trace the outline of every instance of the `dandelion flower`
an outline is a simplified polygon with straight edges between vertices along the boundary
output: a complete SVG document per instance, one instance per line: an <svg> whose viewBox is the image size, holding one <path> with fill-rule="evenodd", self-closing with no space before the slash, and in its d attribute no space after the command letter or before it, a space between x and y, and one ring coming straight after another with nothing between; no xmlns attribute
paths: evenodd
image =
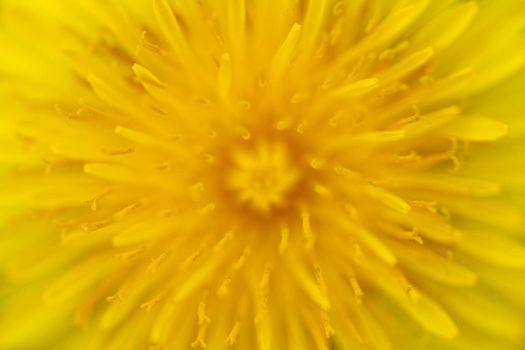
<svg viewBox="0 0 525 350"><path fill-rule="evenodd" d="M0 349L335 349L522 349L525 323L524 165L525 9L523 0L480 1L380 0L105 0L5 0L0 3L1 192L0 275Z"/></svg>

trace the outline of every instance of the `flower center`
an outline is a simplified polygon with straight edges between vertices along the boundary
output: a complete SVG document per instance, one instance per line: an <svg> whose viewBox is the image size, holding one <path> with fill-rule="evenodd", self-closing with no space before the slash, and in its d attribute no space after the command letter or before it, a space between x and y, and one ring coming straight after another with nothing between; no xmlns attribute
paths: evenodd
<svg viewBox="0 0 525 350"><path fill-rule="evenodd" d="M266 213L270 212L275 208L285 206L289 200L288 195L292 192L298 181L298 173L290 157L288 150L283 144L273 141L271 143L262 141L258 143L254 148L236 150L232 156L232 167L227 175L227 182L229 187L235 194L237 200L244 205L248 205L257 212Z"/></svg>

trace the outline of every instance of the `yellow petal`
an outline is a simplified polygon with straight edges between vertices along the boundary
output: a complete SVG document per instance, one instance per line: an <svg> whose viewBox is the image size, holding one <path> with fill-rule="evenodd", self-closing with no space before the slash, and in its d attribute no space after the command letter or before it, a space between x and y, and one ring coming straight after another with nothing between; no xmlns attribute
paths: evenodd
<svg viewBox="0 0 525 350"><path fill-rule="evenodd" d="M419 47L431 44L437 51L441 51L456 40L468 27L476 15L479 9L477 2L472 1L462 3L454 4L435 17L419 31L417 33L412 40L413 47Z"/></svg>
<svg viewBox="0 0 525 350"><path fill-rule="evenodd" d="M381 259L390 265L395 265L397 262L397 258L386 244L382 242L376 233L371 232L367 229L363 227L358 224L353 223L348 220L344 220L343 225L347 227L351 234L355 235L357 239L365 246Z"/></svg>
<svg viewBox="0 0 525 350"><path fill-rule="evenodd" d="M497 336L512 339L519 339L523 334L523 324L519 313L501 303L498 299L493 296L487 295L481 295L480 291L471 292L454 290L453 292L442 292L442 298L444 303L453 313L481 331Z"/></svg>
<svg viewBox="0 0 525 350"><path fill-rule="evenodd" d="M423 328L441 337L448 339L454 339L458 334L458 329L455 323L452 319L442 307L430 298L423 294L419 294L417 298L408 302L406 306L407 311L414 317Z"/></svg>
<svg viewBox="0 0 525 350"><path fill-rule="evenodd" d="M464 236L459 245L461 250L477 258L492 264L506 268L521 269L525 269L525 245L509 237L506 237L503 233L495 232L489 232L482 229L475 230L463 230Z"/></svg>
<svg viewBox="0 0 525 350"><path fill-rule="evenodd" d="M415 245L409 246L405 243L391 242L390 245L403 266L421 276L427 277L448 285L466 287L473 286L476 282L477 278L476 274L465 267L460 265L449 259L440 256L430 250Z"/></svg>
<svg viewBox="0 0 525 350"><path fill-rule="evenodd" d="M385 71L385 73L379 77L382 84L387 84L404 78L418 69L430 60L434 54L434 50L432 47L428 47L409 56Z"/></svg>
<svg viewBox="0 0 525 350"><path fill-rule="evenodd" d="M447 134L458 139L474 142L486 142L495 141L505 136L508 132L508 126L505 124L494 119L478 116L465 116L455 120L450 124L446 126L445 130Z"/></svg>

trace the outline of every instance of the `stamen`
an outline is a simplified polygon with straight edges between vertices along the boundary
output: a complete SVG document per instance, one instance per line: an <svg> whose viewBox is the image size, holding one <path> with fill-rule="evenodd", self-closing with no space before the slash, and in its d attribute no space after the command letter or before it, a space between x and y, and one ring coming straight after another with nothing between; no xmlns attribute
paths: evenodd
<svg viewBox="0 0 525 350"><path fill-rule="evenodd" d="M412 151L406 155L396 155L392 156L390 160L392 163L399 164L404 164L417 162L421 161L422 157L422 156L417 153L416 151Z"/></svg>
<svg viewBox="0 0 525 350"><path fill-rule="evenodd" d="M252 106L252 104L248 101L244 100L239 102L239 106L242 110L247 111L251 110Z"/></svg>
<svg viewBox="0 0 525 350"><path fill-rule="evenodd" d="M230 287L233 277L233 272L229 272L221 284L217 291L217 295L223 297L227 295L230 289Z"/></svg>
<svg viewBox="0 0 525 350"><path fill-rule="evenodd" d="M301 103L305 101L309 98L310 94L310 93L306 91L301 91L303 92L298 92L291 97L290 102L293 104L297 104Z"/></svg>
<svg viewBox="0 0 525 350"><path fill-rule="evenodd" d="M104 189L98 192L92 197L85 202L87 203L91 203L90 207L92 211L97 211L98 207L98 202L104 197L108 195L111 191L111 189L107 188Z"/></svg>
<svg viewBox="0 0 525 350"><path fill-rule="evenodd" d="M168 256L168 254L167 252L163 252L162 254L155 258L151 258L151 262L148 266L147 268L149 272L154 273L156 273L157 272L160 265L165 262Z"/></svg>
<svg viewBox="0 0 525 350"><path fill-rule="evenodd" d="M290 119L284 119L286 120L281 120L276 123L276 129L279 131L284 131L290 128L292 124L292 120Z"/></svg>
<svg viewBox="0 0 525 350"><path fill-rule="evenodd" d="M165 297L164 295L158 295L152 299L140 305L140 308L146 310L144 311L148 313L151 312L153 308L159 304Z"/></svg>
<svg viewBox="0 0 525 350"><path fill-rule="evenodd" d="M390 61L394 59L396 55L397 54L401 52L410 46L409 42L405 40L395 47L384 51L379 55L378 59L380 62L383 61Z"/></svg>
<svg viewBox="0 0 525 350"><path fill-rule="evenodd" d="M140 247L135 249L121 253L117 254L117 258L124 261L128 261L133 259L138 256L145 251L145 248L144 247Z"/></svg>
<svg viewBox="0 0 525 350"><path fill-rule="evenodd" d="M336 333L334 328L331 323L328 314L325 312L321 312L321 317L324 330L325 334L325 337L328 339L332 338Z"/></svg>
<svg viewBox="0 0 525 350"><path fill-rule="evenodd" d="M260 282L259 283L259 288L263 289L268 288L269 284L270 276L273 269L273 266L270 264L266 264L263 273L263 275Z"/></svg>
<svg viewBox="0 0 525 350"><path fill-rule="evenodd" d="M201 216L207 216L214 212L216 209L216 204L214 203L210 203L200 209L199 214Z"/></svg>
<svg viewBox="0 0 525 350"><path fill-rule="evenodd" d="M306 130L307 125L307 121L305 120L304 120L300 122L296 128L296 132L299 134L304 134Z"/></svg>
<svg viewBox="0 0 525 350"><path fill-rule="evenodd" d="M363 292L356 278L355 277L351 277L350 281L352 289L356 298L356 301L357 305L361 305L362 304Z"/></svg>
<svg viewBox="0 0 525 350"><path fill-rule="evenodd" d="M331 190L327 187L319 184L316 184L314 187L314 192L323 197L331 197L333 194Z"/></svg>
<svg viewBox="0 0 525 350"><path fill-rule="evenodd" d="M84 232L89 233L96 231L110 225L112 221L108 219L104 220L100 220L100 221L84 223L80 224L80 227Z"/></svg>
<svg viewBox="0 0 525 350"><path fill-rule="evenodd" d="M180 213L180 209L176 208L172 209L166 209L159 211L158 216L165 219L170 217L178 215Z"/></svg>
<svg viewBox="0 0 525 350"><path fill-rule="evenodd" d="M242 137L241 138L247 141L251 138L251 134L249 130L246 128L242 126L238 126L237 129L238 134Z"/></svg>
<svg viewBox="0 0 525 350"><path fill-rule="evenodd" d="M208 128L207 132L207 136L212 139L216 138L217 137L217 133L214 129Z"/></svg>
<svg viewBox="0 0 525 350"><path fill-rule="evenodd" d="M432 213L436 213L437 211L438 203L435 201L414 200L408 200L409 204L415 207L424 209Z"/></svg>
<svg viewBox="0 0 525 350"><path fill-rule="evenodd" d="M181 270L185 270L189 268L189 266L193 264L197 259L197 258L201 256L204 250L204 247L200 247L200 248L184 260L179 266Z"/></svg>
<svg viewBox="0 0 525 350"><path fill-rule="evenodd" d="M233 266L234 269L237 270L241 269L244 264L245 263L247 258L251 255L251 249L249 248L245 248L242 255L241 256L236 262Z"/></svg>
<svg viewBox="0 0 525 350"><path fill-rule="evenodd" d="M128 215L132 212L140 208L143 204L140 202L135 202L137 203L133 203L124 208L113 215L113 219L116 221L118 221L122 220Z"/></svg>
<svg viewBox="0 0 525 350"><path fill-rule="evenodd" d="M204 301L199 304L197 315L198 313L198 324L199 326L197 338L191 345L194 349L195 348L199 347L206 350L207 346L205 340L207 332L208 327L212 320L206 315L206 305Z"/></svg>
<svg viewBox="0 0 525 350"><path fill-rule="evenodd" d="M324 166L326 164L326 160L321 158L315 157L313 157L310 161L310 165L313 169L317 170L321 170Z"/></svg>
<svg viewBox="0 0 525 350"><path fill-rule="evenodd" d="M193 104L200 107L207 107L211 105L211 103L210 99L204 96L200 95L194 95L190 100L192 104Z"/></svg>
<svg viewBox="0 0 525 350"><path fill-rule="evenodd" d="M289 244L289 229L286 227L281 229L281 238L279 246L279 252L282 256L283 255L287 248Z"/></svg>
<svg viewBox="0 0 525 350"><path fill-rule="evenodd" d="M219 252L224 249L225 245L234 238L234 232L232 231L228 231L223 238L215 245L214 250L216 253Z"/></svg>
<svg viewBox="0 0 525 350"><path fill-rule="evenodd" d="M333 15L338 17L339 16L343 15L343 14L346 9L346 2L342 0L336 2L332 9L332 11Z"/></svg>
<svg viewBox="0 0 525 350"><path fill-rule="evenodd" d="M135 56L139 56L138 52L140 49L142 47L154 53L159 54L161 51L160 47L154 44L149 42L146 37L147 35L147 31L143 31L141 37L140 42L141 42L136 51Z"/></svg>
<svg viewBox="0 0 525 350"><path fill-rule="evenodd" d="M404 118L398 121L398 125L401 126L402 126L416 122L420 120L421 114L419 107L415 105L412 105L413 113L411 116Z"/></svg>
<svg viewBox="0 0 525 350"><path fill-rule="evenodd" d="M235 321L235 323L226 340L225 341L225 345L228 346L233 346L236 344L237 338L239 334L241 327L241 322L239 321Z"/></svg>
<svg viewBox="0 0 525 350"><path fill-rule="evenodd" d="M306 241L305 248L306 251L311 251L315 243L315 236L312 231L311 229L310 220L310 215L308 212L304 211L301 214L302 225L303 231L303 235Z"/></svg>
<svg viewBox="0 0 525 350"><path fill-rule="evenodd" d="M123 155L131 153L135 151L135 149L130 147L125 147L127 148L122 147L124 148L116 148L112 149L108 148L102 148L102 152L103 152L111 156Z"/></svg>

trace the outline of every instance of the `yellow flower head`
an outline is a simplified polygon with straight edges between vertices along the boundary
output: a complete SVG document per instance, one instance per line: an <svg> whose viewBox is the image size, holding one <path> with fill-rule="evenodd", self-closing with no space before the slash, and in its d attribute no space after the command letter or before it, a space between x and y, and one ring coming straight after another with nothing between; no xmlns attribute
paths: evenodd
<svg viewBox="0 0 525 350"><path fill-rule="evenodd" d="M479 1L440 0L4 0L0 2L0 159L2 228L0 232L0 349L175 350L195 348L283 350L420 349L522 349L525 326L525 197L525 104L525 4L523 0Z"/></svg>

